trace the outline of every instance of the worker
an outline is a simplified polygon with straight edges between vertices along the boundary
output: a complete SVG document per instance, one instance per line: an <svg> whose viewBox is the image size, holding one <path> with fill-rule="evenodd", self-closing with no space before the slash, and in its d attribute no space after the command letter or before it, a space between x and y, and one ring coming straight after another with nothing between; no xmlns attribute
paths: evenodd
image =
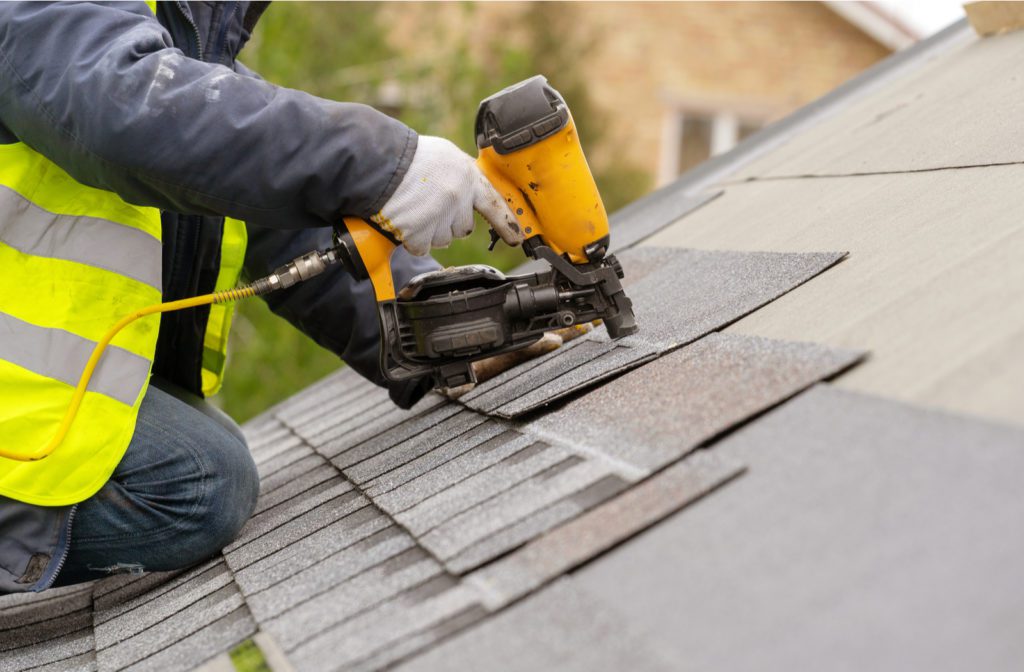
<svg viewBox="0 0 1024 672"><path fill-rule="evenodd" d="M330 247L333 226L345 215L369 219L404 243L392 261L396 283L438 267L426 252L470 233L475 209L509 245L522 241L516 219L470 157L442 138L425 137L368 106L331 101L267 83L235 60L268 3L0 3L0 450L28 451L52 437L94 342L125 313L143 306L233 287L240 274L256 278L304 252ZM203 399L221 386L230 309L215 305L146 318L125 329L106 353L64 442L47 458L30 462L0 457L0 593L36 591L124 572L179 569L209 558L234 539L254 509L260 482L239 427ZM270 307L369 379L387 387L394 402L407 409L425 394L429 382L387 383L378 368L379 335L372 287L336 265L317 278L267 296Z"/></svg>

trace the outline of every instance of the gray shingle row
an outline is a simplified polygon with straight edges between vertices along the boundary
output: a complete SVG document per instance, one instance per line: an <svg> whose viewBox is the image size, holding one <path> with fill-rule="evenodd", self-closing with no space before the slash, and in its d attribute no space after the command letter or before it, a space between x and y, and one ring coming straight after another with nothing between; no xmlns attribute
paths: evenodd
<svg viewBox="0 0 1024 672"><path fill-rule="evenodd" d="M119 589L97 597L93 614L96 658L99 670L188 670L232 647L256 632L256 625L223 558L217 558L186 572L175 575L148 575L140 579L118 577L110 582L120 584Z"/></svg>
<svg viewBox="0 0 1024 672"><path fill-rule="evenodd" d="M290 470L304 461L314 464L262 491L255 515L237 541L225 550L225 561L233 571L234 585L265 636L269 635L299 669L337 669L371 658L381 661L426 644L443 635L451 624L451 617L479 611L479 601L409 535L348 480L342 479L339 469L303 443L282 452L267 444L256 451L258 463L265 464L261 456L273 453L279 469ZM341 387L352 372L343 372L321 385L322 395ZM288 417L314 422L318 415L294 404ZM359 642L341 652L329 642L341 638ZM451 426L466 427L466 413L451 419ZM409 455L417 455L420 449L411 447ZM366 464L383 464L381 457ZM264 483L276 475L268 473ZM338 412L345 423L346 413Z"/></svg>
<svg viewBox="0 0 1024 672"><path fill-rule="evenodd" d="M707 251L663 248L635 248L619 255L626 275L623 282L634 306L640 333L613 343L603 329L562 349L485 382L460 399L469 408L506 418L515 418L626 371L733 322L814 277L842 259L846 253L811 253L793 254Z"/></svg>
<svg viewBox="0 0 1024 672"><path fill-rule="evenodd" d="M95 651L92 616L92 586L72 586L41 594L14 594L0 597L0 670L24 670L45 666L53 670L95 670Z"/></svg>

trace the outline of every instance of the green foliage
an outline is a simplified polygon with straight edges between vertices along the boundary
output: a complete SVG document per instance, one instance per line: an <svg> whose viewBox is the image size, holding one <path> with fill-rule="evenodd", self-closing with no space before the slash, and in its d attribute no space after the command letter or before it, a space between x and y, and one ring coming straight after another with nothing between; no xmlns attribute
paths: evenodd
<svg viewBox="0 0 1024 672"><path fill-rule="evenodd" d="M432 54L430 62L401 58L385 41L386 30L380 20L380 4L372 2L318 3L275 3L264 15L240 59L267 80L328 98L372 103L424 134L447 137L471 154L475 154L474 122L478 101L504 87L536 74L545 74L567 100L586 150L607 142L607 118L592 104L584 77L577 66L597 42L598 36L581 34L573 4L542 2L524 6L520 22L528 39L524 46L515 47L500 41L474 46L475 34L456 34L440 20L422 27L448 47L442 55ZM298 391L341 365L340 361L273 314L260 301L244 301L238 306L225 385L219 399L225 410L241 422ZM489 254L489 235L481 219L473 235L433 254L444 265L487 263L506 271L525 260L521 251L500 244ZM632 201L650 189L650 177L629 165L591 165L609 213ZM404 101L392 108L387 90L400 90ZM460 10L472 15L478 8L472 3L463 3Z"/></svg>
<svg viewBox="0 0 1024 672"><path fill-rule="evenodd" d="M234 667L239 672L272 672L261 651L252 639L247 639L229 652L229 656Z"/></svg>
<svg viewBox="0 0 1024 672"><path fill-rule="evenodd" d="M226 376L221 393L212 399L237 421L243 422L274 404L303 389L342 365L341 360L332 353L320 347L292 325L272 313L262 300L251 299L238 302L232 330Z"/></svg>
<svg viewBox="0 0 1024 672"><path fill-rule="evenodd" d="M262 16L249 43L243 50L241 60L267 80L280 85L303 90L319 96L340 100L358 100L354 94L381 83L383 71L377 66L397 56L384 39L384 29L378 23L379 2L347 2L342 4L310 2L284 2L273 4Z"/></svg>

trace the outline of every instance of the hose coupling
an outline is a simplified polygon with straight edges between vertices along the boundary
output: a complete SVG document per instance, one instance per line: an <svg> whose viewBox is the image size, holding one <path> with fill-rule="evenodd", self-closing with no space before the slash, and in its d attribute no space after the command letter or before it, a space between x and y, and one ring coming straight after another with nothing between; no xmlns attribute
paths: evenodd
<svg viewBox="0 0 1024 672"><path fill-rule="evenodd" d="M335 247L324 251L313 251L294 259L286 264L281 266L269 275L254 281L251 286L255 288L257 295L264 295L273 291L287 288L321 274L327 267L339 261L339 257Z"/></svg>

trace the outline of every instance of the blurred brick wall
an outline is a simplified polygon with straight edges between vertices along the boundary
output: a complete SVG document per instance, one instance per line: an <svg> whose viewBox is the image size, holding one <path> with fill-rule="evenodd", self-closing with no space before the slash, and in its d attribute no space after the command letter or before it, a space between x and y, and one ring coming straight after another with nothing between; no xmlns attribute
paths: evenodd
<svg viewBox="0 0 1024 672"><path fill-rule="evenodd" d="M588 55L576 64L588 76L590 94L597 106L609 115L608 141L603 148L654 174L658 165L664 115L675 102L695 100L736 102L775 119L827 92L889 54L889 50L818 2L596 2L560 4L561 10L573 14L572 26L594 45ZM470 7L457 3L396 3L385 6L392 45L421 60L446 48L456 31L472 31L478 46L489 40L506 40L519 45L524 39L516 16L526 8L523 3L478 3ZM557 73L546 73L557 88Z"/></svg>

